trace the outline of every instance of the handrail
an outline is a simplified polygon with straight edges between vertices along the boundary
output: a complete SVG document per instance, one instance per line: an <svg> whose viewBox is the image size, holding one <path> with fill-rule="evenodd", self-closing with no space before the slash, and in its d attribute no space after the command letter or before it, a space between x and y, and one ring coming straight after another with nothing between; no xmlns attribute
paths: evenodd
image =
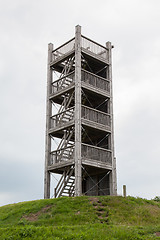
<svg viewBox="0 0 160 240"><path fill-rule="evenodd" d="M112 116L108 113L106 113L96 109L83 105L81 106L95 112L106 115L107 116ZM76 107L72 107L67 109L66 110L56 114L50 117L52 120L54 116L55 117L62 114L67 112L75 108Z"/></svg>
<svg viewBox="0 0 160 240"><path fill-rule="evenodd" d="M76 38L74 38L70 40L59 47L52 51L52 60L53 62L60 58L64 56L65 54L70 53L75 50L75 41L74 39Z"/></svg>
<svg viewBox="0 0 160 240"><path fill-rule="evenodd" d="M110 50L108 48L96 42L97 41L92 40L89 38L83 35L81 35L81 37L99 46L107 50ZM73 38L69 40L63 44L52 51L52 53L53 53L59 49L63 47L75 39L75 37L73 37Z"/></svg>
<svg viewBox="0 0 160 240"><path fill-rule="evenodd" d="M109 56L109 49L105 47L90 39L83 36L82 37L82 50L84 50L91 53L104 60L108 62L109 58L108 60Z"/></svg>
<svg viewBox="0 0 160 240"><path fill-rule="evenodd" d="M71 146L66 147L56 150L50 152L52 155L57 152L61 152L59 151L63 150L74 147L74 144L71 144Z"/></svg>
<svg viewBox="0 0 160 240"><path fill-rule="evenodd" d="M74 109L74 107L73 107L66 109L66 110L56 114L50 117L52 119L54 119L52 118L62 114L67 112L71 110L72 109Z"/></svg>
<svg viewBox="0 0 160 240"><path fill-rule="evenodd" d="M113 152L111 150L102 148L94 145L90 145L88 144L82 143L82 145L93 148L100 150L102 150L108 152Z"/></svg>
<svg viewBox="0 0 160 240"><path fill-rule="evenodd" d="M95 113L99 114L95 116L97 116L97 119L96 120L92 119L89 119L96 115L93 115L93 116L89 114L89 112L86 115L84 111L84 116L82 113L82 118L85 119L87 119L91 121L96 122L100 124L106 125L110 125L109 123L111 116L109 113L106 113L96 109L83 105L82 106L82 110L83 108L85 112L85 109L91 112L94 114ZM75 107L70 107L72 108L68 108L65 110L50 117L52 121L57 120L55 119L59 116L62 116L64 113L64 115L68 113L72 114L73 115L74 115L74 111ZM99 116L103 116L106 117L106 120L105 123L103 118L99 118ZM100 121L102 120L103 122Z"/></svg>
<svg viewBox="0 0 160 240"><path fill-rule="evenodd" d="M50 165L61 162L62 161L68 161L69 159L73 159L73 157L74 149L75 145L71 145L71 146L64 148L53 151L50 154L51 158L50 159ZM67 155L66 157L66 153L63 152L67 151Z"/></svg>
<svg viewBox="0 0 160 240"><path fill-rule="evenodd" d="M95 112L97 112L101 114L103 114L107 116L112 116L108 113L106 113L96 109L83 105L81 106L85 108L86 108Z"/></svg>
<svg viewBox="0 0 160 240"><path fill-rule="evenodd" d="M86 73L101 79L106 81L109 82L110 82L110 80L102 77L93 73L90 72L84 69L81 70L85 72L86 72Z"/></svg>
<svg viewBox="0 0 160 240"><path fill-rule="evenodd" d="M59 49L63 47L75 39L75 37L73 37L73 38L63 44L52 51L52 53L53 53Z"/></svg>
<svg viewBox="0 0 160 240"><path fill-rule="evenodd" d="M57 82L71 75L75 72L75 70L70 73L62 77L51 83L52 85Z"/></svg>
<svg viewBox="0 0 160 240"><path fill-rule="evenodd" d="M82 145L93 148L104 151L109 152L113 152L111 150L100 147L94 145L90 145L88 144L82 143ZM70 145L72 146L68 146L68 147L57 150L52 151L51 154L56 153L56 152L70 148L74 148L76 146L73 144Z"/></svg>
<svg viewBox="0 0 160 240"><path fill-rule="evenodd" d="M63 178L64 178L65 172L64 172L59 180L59 181L55 189L55 192L59 186L60 185Z"/></svg>
<svg viewBox="0 0 160 240"><path fill-rule="evenodd" d="M81 34L82 38L84 38L89 41L107 50L110 50L108 48L94 41L83 35L82 36Z"/></svg>
<svg viewBox="0 0 160 240"><path fill-rule="evenodd" d="M68 168L67 173L65 172L63 172L63 174L57 185L55 189L55 194L57 197L58 193L62 187L63 185L64 182L65 184L65 179L67 174L69 173L69 169Z"/></svg>

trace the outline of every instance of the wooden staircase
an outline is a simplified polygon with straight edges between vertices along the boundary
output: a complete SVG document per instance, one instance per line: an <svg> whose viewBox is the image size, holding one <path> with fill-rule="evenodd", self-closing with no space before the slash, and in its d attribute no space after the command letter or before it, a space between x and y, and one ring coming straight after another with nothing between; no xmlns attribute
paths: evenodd
<svg viewBox="0 0 160 240"><path fill-rule="evenodd" d="M75 190L75 183L74 170L74 166L72 166L67 168L66 168L55 189L55 198L57 198L63 196L67 196L71 197L74 196Z"/></svg>

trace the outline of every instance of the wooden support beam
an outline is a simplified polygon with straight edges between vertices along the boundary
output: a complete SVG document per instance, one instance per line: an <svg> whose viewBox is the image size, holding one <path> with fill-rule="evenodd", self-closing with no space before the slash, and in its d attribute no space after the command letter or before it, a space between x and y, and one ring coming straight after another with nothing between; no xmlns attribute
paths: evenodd
<svg viewBox="0 0 160 240"><path fill-rule="evenodd" d="M81 158L81 26L77 25L79 26L76 26L75 41L75 196L81 196L82 192L82 181Z"/></svg>
<svg viewBox="0 0 160 240"><path fill-rule="evenodd" d="M44 189L44 198L50 198L50 173L48 170L48 166L50 158L51 146L51 139L49 135L50 123L50 118L52 114L52 104L49 98L49 96L51 93L52 74L52 69L50 68L50 64L52 61L52 57L53 45L51 42L48 46L48 60L47 77L47 91L46 108L46 130L45 147L45 164Z"/></svg>
<svg viewBox="0 0 160 240"><path fill-rule="evenodd" d="M112 54L111 56L112 47L111 42L107 42L106 44L106 48L108 49L106 58L108 59L109 64L107 76L106 76L110 82L110 107L111 125L111 133L110 142L112 154L112 171L110 175L110 194L113 195L117 195L117 185L116 168L116 159L114 153L114 130L113 113L113 97L112 80Z"/></svg>

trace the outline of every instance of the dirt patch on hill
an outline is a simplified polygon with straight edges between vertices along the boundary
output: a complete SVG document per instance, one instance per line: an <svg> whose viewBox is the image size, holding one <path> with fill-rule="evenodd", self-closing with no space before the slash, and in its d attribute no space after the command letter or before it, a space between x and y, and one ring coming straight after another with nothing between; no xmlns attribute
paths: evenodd
<svg viewBox="0 0 160 240"><path fill-rule="evenodd" d="M98 197L90 197L89 199L92 204L94 204L98 202Z"/></svg>
<svg viewBox="0 0 160 240"><path fill-rule="evenodd" d="M99 201L98 197L91 197L89 198L91 205L92 203L94 210L95 208L95 212L97 216L101 223L108 223L108 209L107 211L104 205L103 207L103 203L102 205L101 201Z"/></svg>
<svg viewBox="0 0 160 240"><path fill-rule="evenodd" d="M40 214L48 212L48 211L52 206L53 205L48 205L46 206L39 211L35 213L30 213L30 214L26 216L25 214L22 218L23 219L25 219L29 221L37 221Z"/></svg>
<svg viewBox="0 0 160 240"><path fill-rule="evenodd" d="M155 234L156 236L160 236L160 232L156 232Z"/></svg>
<svg viewBox="0 0 160 240"><path fill-rule="evenodd" d="M151 205L150 206L146 206L146 209L153 215L154 215L157 214L155 215L160 214L160 207L155 205L156 206Z"/></svg>

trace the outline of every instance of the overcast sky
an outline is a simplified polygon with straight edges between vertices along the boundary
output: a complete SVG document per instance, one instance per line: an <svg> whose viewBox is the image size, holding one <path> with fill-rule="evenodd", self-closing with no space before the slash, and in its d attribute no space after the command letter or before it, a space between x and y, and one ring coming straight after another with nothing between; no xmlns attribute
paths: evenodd
<svg viewBox="0 0 160 240"><path fill-rule="evenodd" d="M106 41L111 41L114 46L113 53L114 116L115 134L115 149L117 161L118 189L118 194L122 194L122 185L127 184L127 194L151 199L160 194L160 65L160 0L93 0L89 1L85 0L78 1L74 0L63 1L53 0L0 0L0 123L0 205L22 201L43 198L44 147L45 143L45 114L47 54L48 43L51 42L57 47L72 38L77 24L82 25L82 34L104 45Z"/></svg>

